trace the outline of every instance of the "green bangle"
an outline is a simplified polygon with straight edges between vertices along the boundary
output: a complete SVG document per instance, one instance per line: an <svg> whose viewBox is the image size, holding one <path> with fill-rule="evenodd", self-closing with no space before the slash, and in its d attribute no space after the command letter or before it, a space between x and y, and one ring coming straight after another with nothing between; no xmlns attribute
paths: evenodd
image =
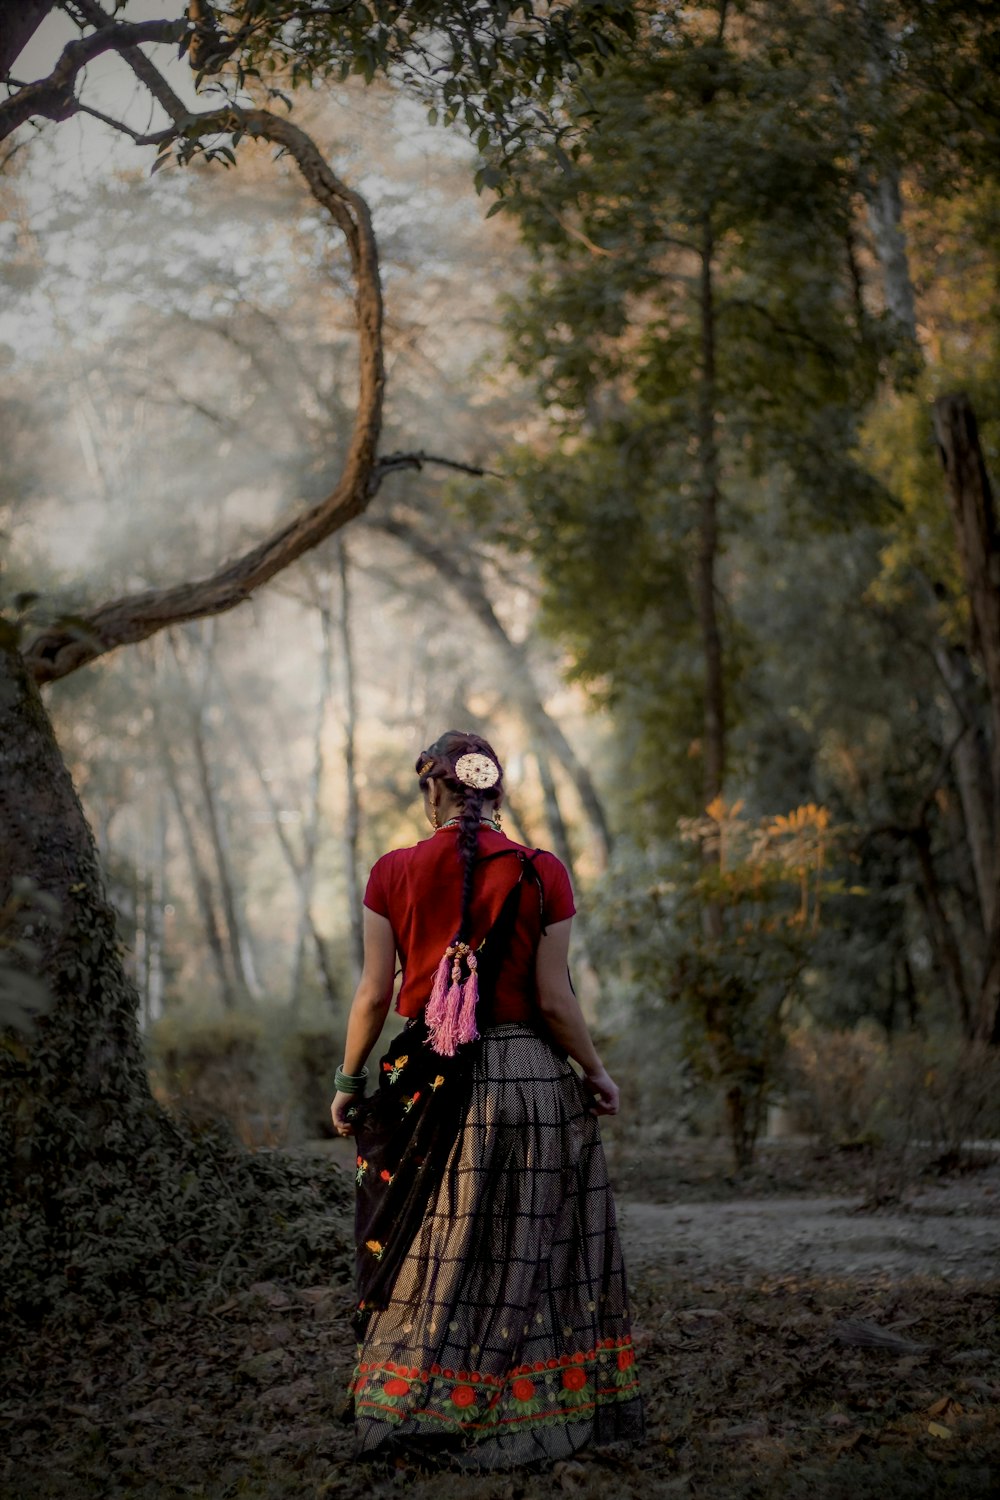
<svg viewBox="0 0 1000 1500"><path fill-rule="evenodd" d="M360 1074L352 1075L345 1072L339 1066L335 1075L335 1088L337 1092L341 1092L351 1095L359 1094L364 1092L368 1077L367 1067L363 1067Z"/></svg>

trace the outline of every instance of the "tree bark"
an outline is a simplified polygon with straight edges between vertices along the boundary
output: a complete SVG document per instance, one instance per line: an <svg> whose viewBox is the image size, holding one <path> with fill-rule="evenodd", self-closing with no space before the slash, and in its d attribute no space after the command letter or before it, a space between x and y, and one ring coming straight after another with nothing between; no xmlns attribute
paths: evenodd
<svg viewBox="0 0 1000 1500"><path fill-rule="evenodd" d="M943 718L946 737L955 743L953 761L962 812L963 832L975 880L979 925L984 936L989 932L992 902L995 898L1000 852L995 834L989 738L977 697L975 674L966 649L941 639L934 646L934 657L948 692Z"/></svg>
<svg viewBox="0 0 1000 1500"><path fill-rule="evenodd" d="M971 402L965 394L939 396L933 407L934 428L944 471L957 545L970 603L972 648L982 667L988 694L991 738L990 755L990 796L988 837L993 851L992 885L984 911L987 940L986 960L976 1009L975 1033L985 1039L1000 1040L1000 856L996 853L1000 847L1000 527Z"/></svg>
<svg viewBox="0 0 1000 1500"><path fill-rule="evenodd" d="M347 551L342 536L337 536L335 544L339 583L339 605L335 621L341 656L344 716L343 721L345 816L343 833L344 875L348 908L352 958L356 978L360 978L364 957L362 898L358 868L361 808L356 766L357 702L352 631L352 605ZM330 622L328 612L324 619L328 655Z"/></svg>
<svg viewBox="0 0 1000 1500"><path fill-rule="evenodd" d="M43 1198L51 1217L59 1212L52 1195L56 1184L96 1157L119 1131L131 1136L136 1147L149 1138L159 1113L150 1093L136 1020L137 996L122 967L114 914L104 891L94 841L37 690L20 655L14 627L0 619L0 906L10 898L16 882L28 876L59 904L58 918L32 912L15 917L15 935L30 941L39 953L37 968L50 988L55 1005L38 1020L36 1034L0 1048L0 1175L8 1176L11 1192Z"/></svg>

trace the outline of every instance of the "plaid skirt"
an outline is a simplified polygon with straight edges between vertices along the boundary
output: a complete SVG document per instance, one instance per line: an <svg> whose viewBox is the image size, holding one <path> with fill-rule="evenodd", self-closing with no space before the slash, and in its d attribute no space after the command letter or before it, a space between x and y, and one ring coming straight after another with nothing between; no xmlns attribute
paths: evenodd
<svg viewBox="0 0 1000 1500"><path fill-rule="evenodd" d="M499 1470L544 1459L564 1458L585 1446L639 1441L643 1433L642 1408L631 1340L626 1281L603 1148L587 1092L568 1062L528 1025L511 1023L485 1028L471 1078L468 1104L444 1171L406 1253L386 1304L370 1315L351 1382L359 1457L396 1447L444 1449L462 1467Z"/></svg>

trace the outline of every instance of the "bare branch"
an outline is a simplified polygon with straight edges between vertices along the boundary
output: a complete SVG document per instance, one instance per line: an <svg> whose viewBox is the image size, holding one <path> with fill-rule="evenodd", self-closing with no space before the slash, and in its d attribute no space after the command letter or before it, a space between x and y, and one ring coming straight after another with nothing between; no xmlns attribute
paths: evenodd
<svg viewBox="0 0 1000 1500"><path fill-rule="evenodd" d="M386 456L378 461L372 472L373 494L380 486L383 479L390 473L403 470L421 470L428 464L446 467L456 471L479 477L487 476L499 479L505 478L502 474L484 467L419 451L410 453L398 453Z"/></svg>
<svg viewBox="0 0 1000 1500"><path fill-rule="evenodd" d="M137 23L114 23L67 44L52 72L45 78L26 85L0 105L0 140L4 139L35 115L55 120L67 119L76 112L78 105L74 90L77 75L86 64L103 53L114 50L124 53L128 50L138 51L138 44L145 42L178 42L186 32L189 23L183 19L171 21L149 21Z"/></svg>

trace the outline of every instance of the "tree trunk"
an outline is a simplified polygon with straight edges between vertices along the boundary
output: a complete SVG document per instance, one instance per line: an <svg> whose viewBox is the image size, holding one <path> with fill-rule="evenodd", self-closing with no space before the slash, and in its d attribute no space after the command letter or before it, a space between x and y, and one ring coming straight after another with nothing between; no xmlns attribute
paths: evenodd
<svg viewBox="0 0 1000 1500"><path fill-rule="evenodd" d="M330 965L325 942L316 926L311 902L312 886L308 879L306 862L295 850L280 816L280 808L255 748L255 738L236 705L223 678L216 667L215 681L221 692L224 710L233 728L235 741L239 744L258 783L271 818L273 830L296 886L300 905L301 925L314 945L319 973L327 999L334 1010L337 1006L337 987ZM297 1009L296 1001L301 975L297 976L294 966L289 1005L293 1012Z"/></svg>
<svg viewBox="0 0 1000 1500"><path fill-rule="evenodd" d="M987 946L974 1023L976 1035L987 1040L1000 1039L1000 857L996 856L1000 845L1000 529L972 406L965 394L938 397L933 408L935 432L945 473L958 550L970 602L973 652L981 664L988 693L991 729L989 839L993 852L992 886L984 910Z"/></svg>
<svg viewBox="0 0 1000 1500"><path fill-rule="evenodd" d="M239 907L214 787L209 766L204 734L204 722L201 707L196 707L191 716L191 739L205 822L212 851L225 922L229 958L239 994L244 998L259 999L261 991L246 941L243 918Z"/></svg>
<svg viewBox="0 0 1000 1500"><path fill-rule="evenodd" d="M342 537L337 535L335 545L340 589L336 625L342 667L345 798L345 815L343 835L344 875L350 924L351 950L356 977L360 977L364 957L362 900L358 864L361 809L356 767L357 709L351 610L351 597L347 551ZM330 620L328 611L323 618L327 655L329 661Z"/></svg>
<svg viewBox="0 0 1000 1500"><path fill-rule="evenodd" d="M942 639L934 644L934 656L948 693L943 717L946 739L956 744L952 757L963 817L963 837L968 847L976 888L979 925L984 936L989 932L991 908L997 883L997 863L1000 853L995 837L989 739L977 698L975 675L967 651Z"/></svg>
<svg viewBox="0 0 1000 1500"><path fill-rule="evenodd" d="M876 256L882 272L883 290L887 310L915 346L918 339L914 290L910 277L906 240L902 225L903 213L899 169L896 161L888 160L881 163L877 172L866 186L868 220Z"/></svg>
<svg viewBox="0 0 1000 1500"><path fill-rule="evenodd" d="M553 851L569 870L573 870L573 859L566 825L562 813L550 762L545 747L535 744L535 756L543 797L546 818Z"/></svg>
<svg viewBox="0 0 1000 1500"><path fill-rule="evenodd" d="M199 912L216 973L222 1005L227 1010L236 1009L236 996L228 966L211 882L202 864L193 827L181 787L172 754L159 729L161 763L175 809L195 892Z"/></svg>
<svg viewBox="0 0 1000 1500"><path fill-rule="evenodd" d="M917 889L925 909L932 947L946 991L965 1037L970 1038L975 1030L962 955L944 904L933 860L929 828L924 824L909 831L920 873Z"/></svg>
<svg viewBox="0 0 1000 1500"><path fill-rule="evenodd" d="M104 890L93 839L43 705L19 652L14 627L0 620L0 906L9 899L17 882L28 880L59 903L59 917L26 911L15 917L15 935L31 942L38 952L37 968L48 983L55 1004L38 1022L35 1034L0 1048L0 1129L3 1135L0 1168L14 1194L44 1200L50 1227L58 1220L57 1188L124 1133L137 1147L151 1136L160 1112L151 1096L136 1021L137 995L124 974L113 912Z"/></svg>
<svg viewBox="0 0 1000 1500"><path fill-rule="evenodd" d="M718 618L716 573L719 548L719 456L718 452L715 299L713 274L714 230L710 214L706 213L702 226L699 286L699 311L701 358L698 393L697 432L700 508L695 579L696 604L702 640L704 676L704 696L703 795L706 806L723 792L726 749L726 718L722 644Z"/></svg>

